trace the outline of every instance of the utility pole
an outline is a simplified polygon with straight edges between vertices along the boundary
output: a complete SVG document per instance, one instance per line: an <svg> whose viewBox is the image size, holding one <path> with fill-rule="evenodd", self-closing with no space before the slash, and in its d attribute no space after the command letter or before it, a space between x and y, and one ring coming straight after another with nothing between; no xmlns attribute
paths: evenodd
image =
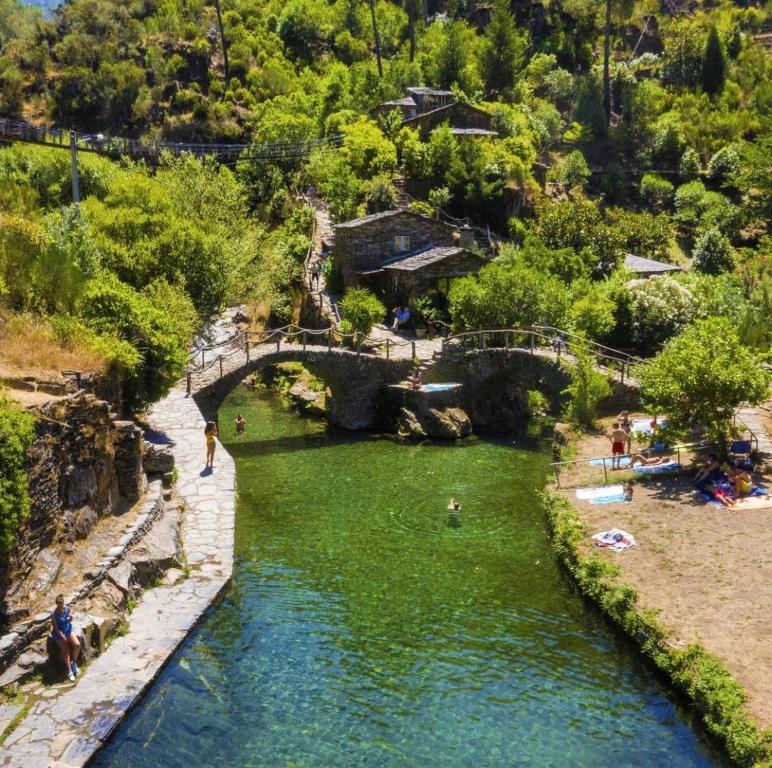
<svg viewBox="0 0 772 768"><path fill-rule="evenodd" d="M77 154L77 136L75 131L71 129L70 134L71 173L72 181L72 195L73 203L76 204L80 202L78 165Z"/></svg>

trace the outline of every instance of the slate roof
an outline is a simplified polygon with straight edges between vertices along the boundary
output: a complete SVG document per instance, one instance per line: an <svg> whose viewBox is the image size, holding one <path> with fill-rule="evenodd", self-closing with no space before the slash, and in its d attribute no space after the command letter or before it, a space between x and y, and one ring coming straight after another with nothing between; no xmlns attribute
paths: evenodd
<svg viewBox="0 0 772 768"><path fill-rule="evenodd" d="M680 267L628 253L625 256L624 265L627 270L639 275L652 275L678 271L683 271Z"/></svg>
<svg viewBox="0 0 772 768"><path fill-rule="evenodd" d="M426 219L432 218L403 208L389 210L369 215L359 218L339 223L335 225L336 229L344 228L345 229L351 229L366 225L379 220L389 218L399 214L407 214L414 217Z"/></svg>
<svg viewBox="0 0 772 768"><path fill-rule="evenodd" d="M498 132L493 130L476 128L463 128L451 127L451 132L453 135L466 136L499 136Z"/></svg>
<svg viewBox="0 0 772 768"><path fill-rule="evenodd" d="M487 261L485 258L466 249L458 246L448 246L442 247L434 246L418 252L394 258L382 263L380 267L387 270L406 271L416 271L432 264L440 262L449 257L464 253L476 257L481 261Z"/></svg>
<svg viewBox="0 0 772 768"><path fill-rule="evenodd" d="M454 102L421 113L404 121L405 124L419 122L429 116L439 113L458 109L463 110L465 109L477 112L490 118L490 114L474 105L463 102Z"/></svg>
<svg viewBox="0 0 772 768"><path fill-rule="evenodd" d="M449 90L436 89L428 87L407 87L406 90L409 93L419 95L449 96L455 96L454 92Z"/></svg>
<svg viewBox="0 0 772 768"><path fill-rule="evenodd" d="M390 100L385 102L378 106L401 106L416 107L417 105L413 98L409 97L408 97L398 99L394 100Z"/></svg>

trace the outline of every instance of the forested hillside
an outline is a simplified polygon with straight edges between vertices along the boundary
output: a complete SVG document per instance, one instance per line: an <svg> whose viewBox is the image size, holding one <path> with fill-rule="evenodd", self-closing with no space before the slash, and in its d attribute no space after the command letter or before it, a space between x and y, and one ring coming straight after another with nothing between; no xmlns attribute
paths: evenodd
<svg viewBox="0 0 772 768"><path fill-rule="evenodd" d="M67 153L19 146L0 151L0 283L5 313L32 312L56 343L82 343L124 374L129 401L140 405L158 395L178 372L193 328L227 301L251 299L278 321L288 321L311 226L307 211L296 202L295 190L315 185L339 220L392 207L396 201L396 181L410 191L418 210L466 216L495 230L502 244L495 262L477 279L459 280L451 293L448 318L458 327L544 321L584 331L596 339L649 353L696 318L729 315L747 343L767 351L770 337L770 240L766 229L772 207L770 115L772 92L767 9L753 4L663 1L451 3L344 0L222 0L220 7L195 0L69 0L48 19L19 0L0 0L0 116L88 132L169 140L272 143L340 136L340 146L317 149L308 156L217 164L167 158L158 169L82 156L83 204L71 208ZM495 137L469 139L441 125L429 133L404 125L398 109L375 117L372 108L418 84L454 90L455 98L489 113ZM626 252L692 268L684 274L635 281L620 268ZM134 369L148 368L148 338L164 340L149 383Z"/></svg>

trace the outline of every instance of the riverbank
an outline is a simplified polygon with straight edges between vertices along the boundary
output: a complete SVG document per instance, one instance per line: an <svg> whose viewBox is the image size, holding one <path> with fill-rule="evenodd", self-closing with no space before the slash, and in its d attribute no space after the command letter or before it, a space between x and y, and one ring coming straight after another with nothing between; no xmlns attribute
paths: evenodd
<svg viewBox="0 0 772 768"><path fill-rule="evenodd" d="M551 488L546 497L554 548L582 591L641 646L643 653L687 694L708 730L724 743L729 754L738 765L769 765L772 758L772 740L761 735L772 723L772 649L768 640L772 633L772 575L767 554L772 546L768 509L734 512L697 499L688 477L650 477L635 486L634 502L596 505L575 498L574 488L604 484L604 468L583 466L561 477L561 489ZM618 527L632 533L639 545L620 553L593 548L590 537L593 533ZM572 440L578 459L608 454L608 438L596 434ZM619 482L633 473L615 471L608 482ZM769 487L770 476L762 472L762 483ZM683 456L682 463L687 466L691 457Z"/></svg>
<svg viewBox="0 0 772 768"><path fill-rule="evenodd" d="M7 768L73 768L86 764L148 687L190 631L228 583L232 573L235 502L235 467L229 455L219 446L213 473L203 472L203 419L193 399L185 396L184 387L178 387L151 409L149 420L154 429L153 440L168 446L175 457L178 491L187 506L181 534L186 549L189 577L171 586L160 586L147 590L131 615L126 633L113 641L105 652L90 664L76 684L53 691L51 697L37 701L7 739L0 751L0 766Z"/></svg>

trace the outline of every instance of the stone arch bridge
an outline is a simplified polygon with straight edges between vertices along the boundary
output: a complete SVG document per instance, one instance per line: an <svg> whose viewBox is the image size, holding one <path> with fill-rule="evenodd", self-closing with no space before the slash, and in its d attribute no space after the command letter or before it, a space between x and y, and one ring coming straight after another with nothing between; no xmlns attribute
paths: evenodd
<svg viewBox="0 0 772 768"><path fill-rule="evenodd" d="M226 343L197 352L202 362L189 368L187 375L187 391L195 400L205 418L212 419L228 394L252 373L283 362L299 362L329 387L328 418L331 423L351 430L383 427L383 386L404 381L413 366L420 365L424 382L457 382L463 384L459 405L468 413L473 425L499 431L511 429L525 419L528 390L537 390L545 394L555 408L569 379L560 361L561 350L544 344L524 344L514 336L522 330L510 330L498 339L496 335L505 332L491 332L488 342L474 334L464 335L462 344L446 339L421 348L418 355L412 342L398 342L401 346L369 347L367 351L332 346L331 332L277 329L251 343L249 333L240 333ZM628 376L624 382L625 369L623 364L620 386L630 395L637 383ZM324 335L328 344L306 344L307 340L320 341ZM571 355L567 344L561 355ZM546 335L541 330L530 339ZM281 343L288 337L297 343ZM476 346L467 344L472 337Z"/></svg>

